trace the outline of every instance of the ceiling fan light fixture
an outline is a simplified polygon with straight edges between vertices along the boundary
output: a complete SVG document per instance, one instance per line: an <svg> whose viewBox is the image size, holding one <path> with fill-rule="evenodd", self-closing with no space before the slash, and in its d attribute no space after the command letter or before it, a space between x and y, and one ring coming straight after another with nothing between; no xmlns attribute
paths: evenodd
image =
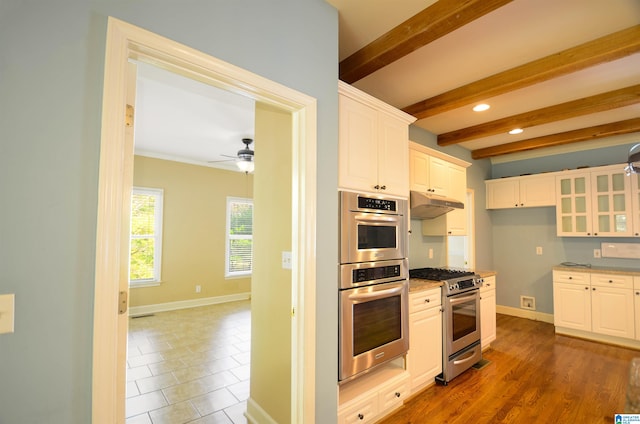
<svg viewBox="0 0 640 424"><path fill-rule="evenodd" d="M486 111L486 110L490 109L490 105L483 103L479 104L478 104L473 107L473 111L478 112Z"/></svg>
<svg viewBox="0 0 640 424"><path fill-rule="evenodd" d="M636 174L640 173L640 143L639 143L631 147L628 158L627 162L627 166L625 167L626 175L629 176L632 174Z"/></svg>
<svg viewBox="0 0 640 424"><path fill-rule="evenodd" d="M524 130L521 128L516 128L509 131L509 134L514 135L522 133Z"/></svg>
<svg viewBox="0 0 640 424"><path fill-rule="evenodd" d="M249 173L254 171L254 163L252 160L240 159L236 161L237 168L238 167L242 172Z"/></svg>

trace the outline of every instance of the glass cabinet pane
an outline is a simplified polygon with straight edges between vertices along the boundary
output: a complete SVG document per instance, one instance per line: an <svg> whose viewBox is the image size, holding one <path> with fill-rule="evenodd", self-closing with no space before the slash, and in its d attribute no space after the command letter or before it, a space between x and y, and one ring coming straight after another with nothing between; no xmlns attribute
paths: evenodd
<svg viewBox="0 0 640 424"><path fill-rule="evenodd" d="M576 219L576 232L586 232L587 230L587 225L586 216L577 216Z"/></svg>
<svg viewBox="0 0 640 424"><path fill-rule="evenodd" d="M596 188L597 192L609 192L608 175L598 175L596 179L597 183L596 184Z"/></svg>
<svg viewBox="0 0 640 424"><path fill-rule="evenodd" d="M572 219L570 216L564 216L566 217L562 217L562 228L563 232L568 233L569 233L573 232Z"/></svg>
<svg viewBox="0 0 640 424"><path fill-rule="evenodd" d="M617 212L624 211L626 210L625 195L623 194L617 194L613 195L613 210Z"/></svg>
<svg viewBox="0 0 640 424"><path fill-rule="evenodd" d="M609 210L609 196L607 195L598 195L597 198L598 212L608 212Z"/></svg>
<svg viewBox="0 0 640 424"><path fill-rule="evenodd" d="M584 197L576 197L575 200L575 212L578 213L586 213L586 198Z"/></svg>
<svg viewBox="0 0 640 424"><path fill-rule="evenodd" d="M626 176L623 174L613 174L612 177L612 187L613 191L624 191L625 187L625 180Z"/></svg>
<svg viewBox="0 0 640 424"><path fill-rule="evenodd" d="M571 198L567 197L561 199L561 210L563 214L570 213L572 212L572 205Z"/></svg>
<svg viewBox="0 0 640 424"><path fill-rule="evenodd" d="M580 177L576 178L574 183L575 185L575 191L573 191L577 194L585 194L586 192L586 177Z"/></svg>
<svg viewBox="0 0 640 424"><path fill-rule="evenodd" d="M627 230L627 224L626 215L614 215L615 228L615 232L626 232Z"/></svg>
<svg viewBox="0 0 640 424"><path fill-rule="evenodd" d="M597 231L600 232L611 232L610 227L609 216L607 215L598 215L598 227Z"/></svg>
<svg viewBox="0 0 640 424"><path fill-rule="evenodd" d="M562 179L560 185L560 190L562 195L567 195L571 194L571 180L569 179Z"/></svg>

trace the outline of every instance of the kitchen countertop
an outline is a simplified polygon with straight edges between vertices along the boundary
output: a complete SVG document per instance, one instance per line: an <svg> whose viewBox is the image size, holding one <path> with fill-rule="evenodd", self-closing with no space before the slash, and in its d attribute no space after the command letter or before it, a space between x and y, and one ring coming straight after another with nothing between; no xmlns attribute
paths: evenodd
<svg viewBox="0 0 640 424"><path fill-rule="evenodd" d="M589 267L564 265L560 264L560 265L553 266L552 270L565 271L569 271L587 273L601 273L616 274L627 275L640 276L640 268L607 267L601 267L595 266Z"/></svg>

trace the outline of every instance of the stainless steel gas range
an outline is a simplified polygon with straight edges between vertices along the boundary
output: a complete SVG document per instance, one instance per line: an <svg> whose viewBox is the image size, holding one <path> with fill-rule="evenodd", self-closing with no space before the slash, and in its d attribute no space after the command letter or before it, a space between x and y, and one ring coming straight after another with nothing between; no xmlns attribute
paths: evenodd
<svg viewBox="0 0 640 424"><path fill-rule="evenodd" d="M436 378L437 382L445 385L454 378L482 359L480 325L480 300L479 289L483 282L482 278L473 272L466 270L439 268L422 268L410 270L410 278L418 278L443 282L442 290L443 320L443 372Z"/></svg>

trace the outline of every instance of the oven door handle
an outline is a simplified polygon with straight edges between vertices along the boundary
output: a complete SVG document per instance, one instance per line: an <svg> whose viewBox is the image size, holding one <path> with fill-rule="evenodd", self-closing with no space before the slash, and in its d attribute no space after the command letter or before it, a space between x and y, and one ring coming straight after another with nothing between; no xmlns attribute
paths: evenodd
<svg viewBox="0 0 640 424"><path fill-rule="evenodd" d="M349 295L349 300L353 301L364 300L368 301L386 297L393 295L400 294L404 288L401 286L398 287L371 292L365 293L354 293Z"/></svg>
<svg viewBox="0 0 640 424"><path fill-rule="evenodd" d="M458 297L452 298L448 301L452 306L472 300L476 300L477 298L477 293L474 293L474 294L463 297Z"/></svg>
<svg viewBox="0 0 640 424"><path fill-rule="evenodd" d="M455 365L459 365L474 359L476 353L475 349L473 349L463 355L464 356L463 358L454 360L453 364Z"/></svg>
<svg viewBox="0 0 640 424"><path fill-rule="evenodd" d="M391 223L397 223L399 220L398 215L393 215L371 214L359 214L354 217L355 222L374 223L378 222Z"/></svg>

